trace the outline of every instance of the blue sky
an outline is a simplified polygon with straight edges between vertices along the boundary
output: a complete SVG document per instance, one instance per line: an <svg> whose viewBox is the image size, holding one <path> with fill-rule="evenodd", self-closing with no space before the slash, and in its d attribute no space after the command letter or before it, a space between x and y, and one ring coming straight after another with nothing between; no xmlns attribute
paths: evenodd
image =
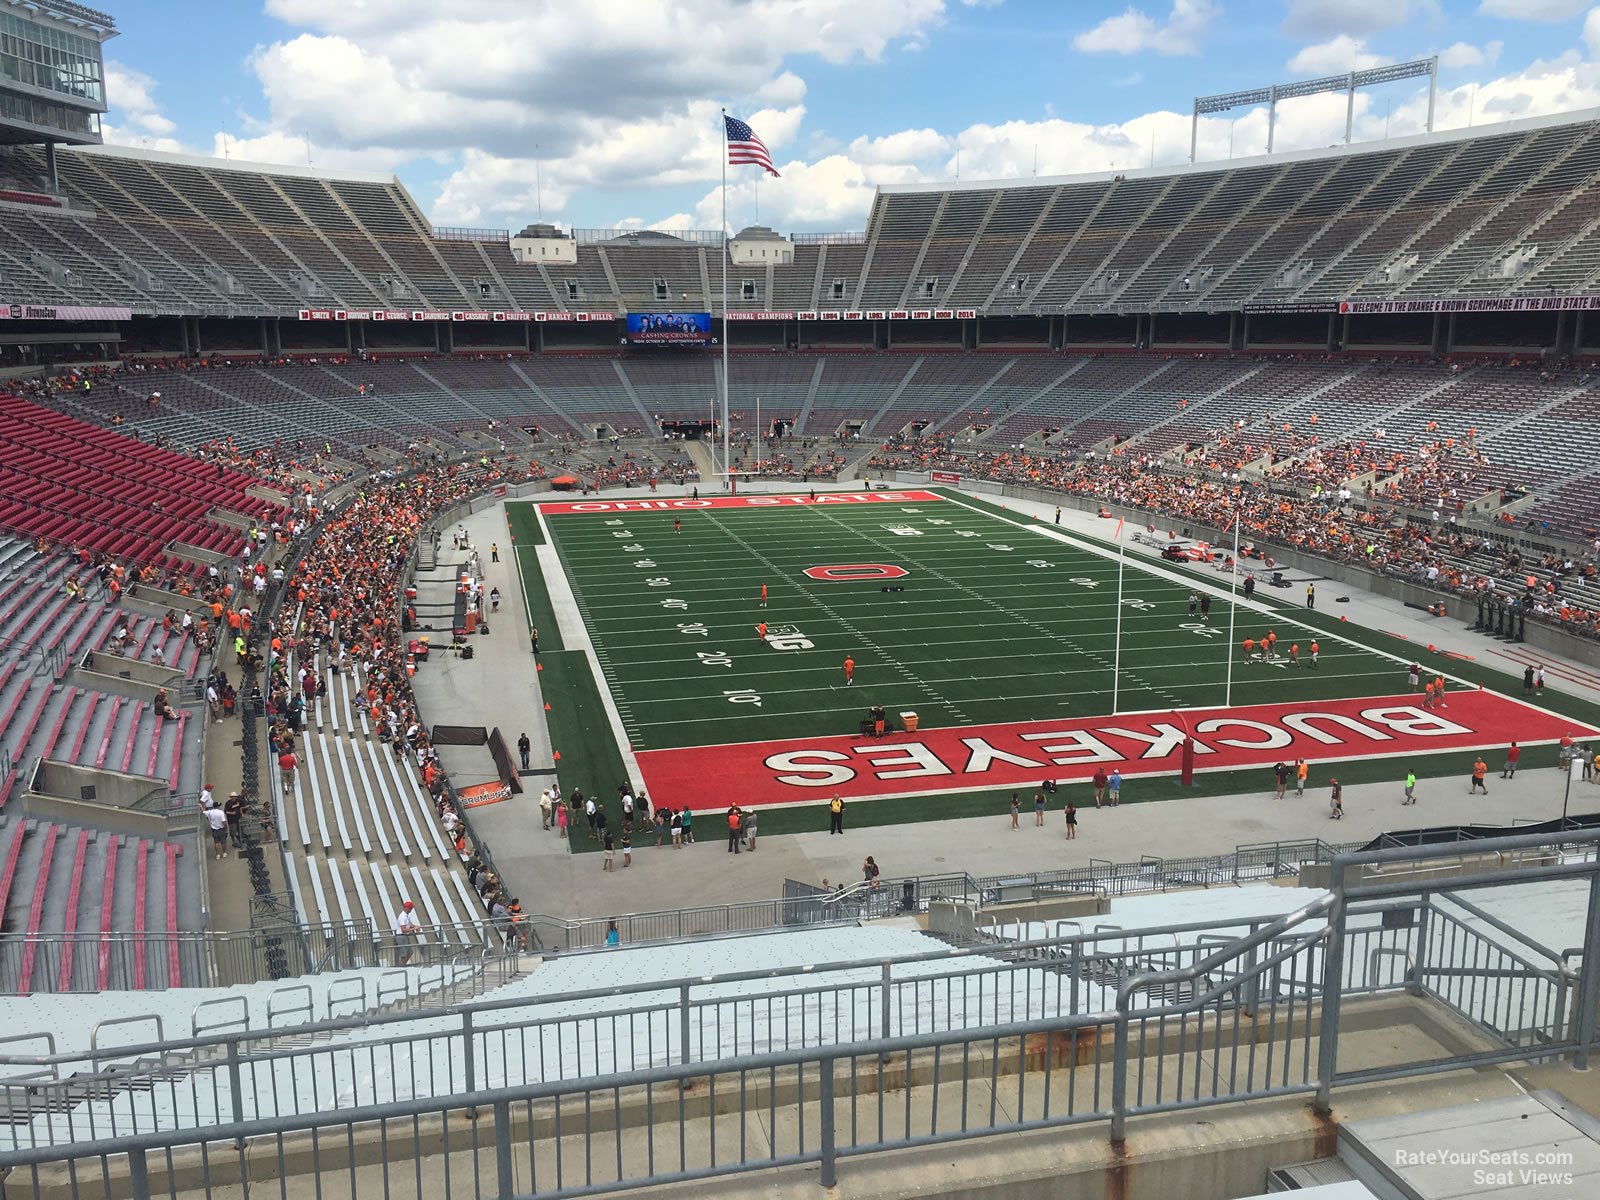
<svg viewBox="0 0 1600 1200"><path fill-rule="evenodd" d="M398 174L436 223L518 228L540 215L566 226L714 228L720 219L718 105L727 104L767 141L784 178L758 183L755 167L731 169L728 220L735 229L756 219L788 232L862 229L877 184L1018 177L1048 175L1179 162L1187 156L1192 97L1440 54L1439 128L1600 106L1600 0L1135 0L1134 4L1071 0L476 0L464 14L434 0L124 0L112 8L123 34L108 44L108 141L257 161L302 163ZM1424 103L1421 85L1403 82L1361 93L1356 133L1360 140L1420 132ZM1280 108L1278 147L1324 146L1343 137L1344 98L1326 95ZM1265 111L1242 110L1203 122L1200 158L1261 153L1266 141Z"/></svg>

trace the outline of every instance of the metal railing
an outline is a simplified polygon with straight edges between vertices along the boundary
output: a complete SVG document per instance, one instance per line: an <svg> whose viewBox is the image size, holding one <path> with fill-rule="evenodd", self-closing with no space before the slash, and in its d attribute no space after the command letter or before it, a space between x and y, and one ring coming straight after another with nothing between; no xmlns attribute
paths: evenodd
<svg viewBox="0 0 1600 1200"><path fill-rule="evenodd" d="M1120 1142L1131 1118L1247 1100L1307 1094L1326 1113L1335 1087L1495 1064L1569 1057L1582 1068L1595 1046L1600 983L1600 831L1568 837L1587 852L1575 860L1529 861L1552 843L1536 834L1484 843L1508 869L1456 876L1442 889L1431 876L1394 876L1456 853L1451 847L1392 848L1333 855L1332 890L1307 906L1233 935L1196 926L1137 932L1109 931L1011 946L1006 959L954 950L875 963L849 963L674 982L327 1021L285 1032L228 1030L194 1039L26 1055L16 1049L54 1043L17 1037L0 1046L6 1116L0 1164L23 1189L70 1162L73 1185L145 1197L160 1189L225 1187L248 1171L252 1182L347 1171L351 1196L581 1194L811 1163L830 1187L842 1157L1014 1131L1099 1122ZM1588 887L1582 952L1557 952L1465 897L1476 889L1569 882ZM1366 1021L1391 1027L1417 1004L1462 1018L1457 1030L1417 1013L1430 1030L1406 1061L1340 1068L1341 1044ZM456 1184L423 1190L442 1168Z"/></svg>
<svg viewBox="0 0 1600 1200"><path fill-rule="evenodd" d="M669 249L678 244L699 245L721 247L725 235L719 230L670 229L666 230L642 229L623 227L603 228L572 228L567 234L579 244L596 244L625 246L633 242L646 249Z"/></svg>
<svg viewBox="0 0 1600 1200"><path fill-rule="evenodd" d="M435 225L432 229L433 239L441 241L463 241L506 242L510 240L510 231L503 228L439 226Z"/></svg>
<svg viewBox="0 0 1600 1200"><path fill-rule="evenodd" d="M1136 863L1118 864L1094 860L1089 867L978 878L962 873L881 880L879 888L847 888L843 896L791 881L784 896L768 900L680 908L616 916L622 944L637 945L782 929L801 925L844 924L925 910L934 899L972 900L983 904L1064 894L1125 895L1190 886L1226 885L1291 875L1303 865L1329 862L1340 848L1318 840L1241 846L1229 855L1168 861L1148 856ZM115 964L131 963L154 944L177 947L181 969L212 963L212 971L199 976L152 974L145 986L158 988L214 978L235 984L382 962L384 939L361 921L347 927L277 921L270 928L185 934L0 935L0 995L17 976L4 970L8 945L26 941L57 962L70 955L91 957L107 946ZM546 954L603 948L611 917L569 918L530 913L523 922L532 949ZM71 990L94 990L95 974L74 970L67 976ZM477 841L474 849L493 870L487 842ZM36 973L35 987L54 986ZM466 928L480 931L489 927L484 920Z"/></svg>
<svg viewBox="0 0 1600 1200"><path fill-rule="evenodd" d="M791 235L791 240L796 244L843 245L864 245L867 241L867 234L863 231L847 231L845 232L817 233L796 233Z"/></svg>

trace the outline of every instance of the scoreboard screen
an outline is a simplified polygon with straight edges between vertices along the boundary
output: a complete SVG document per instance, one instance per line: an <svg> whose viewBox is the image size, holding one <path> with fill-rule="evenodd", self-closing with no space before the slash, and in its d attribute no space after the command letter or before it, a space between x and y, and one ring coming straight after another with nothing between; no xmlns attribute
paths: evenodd
<svg viewBox="0 0 1600 1200"><path fill-rule="evenodd" d="M634 345L705 345L712 341L711 330L711 314L704 312L681 313L629 313L627 317L627 342Z"/></svg>

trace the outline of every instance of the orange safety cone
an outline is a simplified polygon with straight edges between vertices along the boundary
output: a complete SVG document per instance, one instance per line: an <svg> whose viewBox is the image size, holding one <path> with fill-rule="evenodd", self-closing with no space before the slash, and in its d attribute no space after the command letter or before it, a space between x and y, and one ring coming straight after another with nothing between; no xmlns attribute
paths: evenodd
<svg viewBox="0 0 1600 1200"><path fill-rule="evenodd" d="M547 712L552 711L551 706L547 701L544 705L544 710Z"/></svg>
<svg viewBox="0 0 1600 1200"><path fill-rule="evenodd" d="M543 667L543 663L537 665L537 671L542 673Z"/></svg>
<svg viewBox="0 0 1600 1200"><path fill-rule="evenodd" d="M559 762L561 758L560 751L553 751L553 762Z"/></svg>

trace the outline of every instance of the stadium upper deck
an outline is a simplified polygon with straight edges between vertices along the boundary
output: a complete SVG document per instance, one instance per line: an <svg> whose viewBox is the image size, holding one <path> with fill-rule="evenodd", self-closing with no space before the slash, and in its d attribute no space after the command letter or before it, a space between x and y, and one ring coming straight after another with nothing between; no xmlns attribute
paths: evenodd
<svg viewBox="0 0 1600 1200"><path fill-rule="evenodd" d="M796 240L789 262L734 267L739 297L729 308L751 312L834 310L894 315L919 308L938 315L1237 311L1265 305L1329 309L1342 302L1583 296L1600 282L1600 111L1383 142L1176 168L956 186L919 185L879 189L864 238ZM577 238L575 264L517 263L505 235L486 231L435 232L405 188L393 177L332 174L104 147L59 154L62 196L11 192L0 198L0 272L8 301L128 308L135 314L291 316L307 308L442 314L458 311L611 313L656 306L662 285L675 302L716 309L717 248L703 240ZM20 148L10 154L8 175L25 180L45 174L43 154Z"/></svg>

